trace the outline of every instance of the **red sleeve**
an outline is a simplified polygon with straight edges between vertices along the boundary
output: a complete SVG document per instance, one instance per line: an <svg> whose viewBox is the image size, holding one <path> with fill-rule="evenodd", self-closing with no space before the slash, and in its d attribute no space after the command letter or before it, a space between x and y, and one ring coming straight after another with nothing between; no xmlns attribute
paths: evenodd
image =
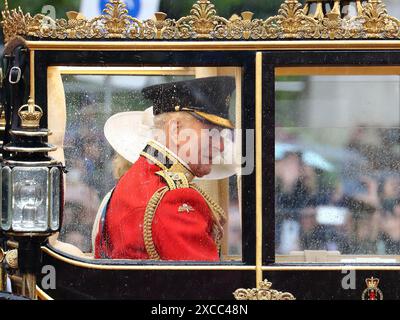
<svg viewBox="0 0 400 320"><path fill-rule="evenodd" d="M152 227L153 240L157 250L162 260L207 261L219 261L218 249L212 236L212 229L213 223L209 206L200 194L196 191L189 188L174 190L167 192L156 211ZM190 210L180 211L180 208L188 208Z"/></svg>

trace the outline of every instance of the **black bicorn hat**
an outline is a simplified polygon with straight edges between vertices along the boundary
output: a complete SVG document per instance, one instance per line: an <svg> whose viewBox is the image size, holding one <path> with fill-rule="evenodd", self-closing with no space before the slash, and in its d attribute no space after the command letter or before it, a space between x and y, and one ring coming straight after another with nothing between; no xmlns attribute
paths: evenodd
<svg viewBox="0 0 400 320"><path fill-rule="evenodd" d="M235 127L229 119L229 111L231 98L232 94L235 89L235 78L227 76L219 76L215 77L209 77L170 83L165 83L144 88L142 92L145 98L153 102L153 112L155 116L163 113L184 111L191 112L199 117L219 126L232 129Z"/></svg>

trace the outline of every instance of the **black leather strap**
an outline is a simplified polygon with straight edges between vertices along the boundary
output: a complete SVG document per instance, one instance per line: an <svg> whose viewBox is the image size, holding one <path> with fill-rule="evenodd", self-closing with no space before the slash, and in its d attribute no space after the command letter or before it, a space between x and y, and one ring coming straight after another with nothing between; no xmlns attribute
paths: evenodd
<svg viewBox="0 0 400 320"><path fill-rule="evenodd" d="M22 43L11 50L7 50L8 55L2 55L3 79L3 88L1 89L0 98L5 110L6 124L3 140L5 145L11 142L10 129L18 129L20 123L18 115L18 109L27 102L29 93L29 70L28 65L29 57L29 53L26 47ZM6 152L2 152L5 159L10 155Z"/></svg>
<svg viewBox="0 0 400 320"><path fill-rule="evenodd" d="M11 55L5 57L6 63L5 83L6 97L6 108L12 113L5 115L12 118L12 128L14 129L19 127L18 109L27 102L29 91L29 69L27 68L28 64L28 53L27 48L21 45L14 49Z"/></svg>

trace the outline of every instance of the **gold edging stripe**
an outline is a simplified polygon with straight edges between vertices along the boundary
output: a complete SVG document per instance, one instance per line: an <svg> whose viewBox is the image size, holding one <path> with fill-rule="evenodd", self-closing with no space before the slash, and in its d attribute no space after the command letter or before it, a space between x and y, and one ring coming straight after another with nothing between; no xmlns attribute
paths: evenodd
<svg viewBox="0 0 400 320"><path fill-rule="evenodd" d="M134 270L138 271L142 270L147 271L145 270L164 271L169 270L173 271L178 270L208 271L221 271L225 270L240 271L255 271L256 267L254 266L176 266L178 265L172 266L149 265L143 266L125 266L109 265L105 264L101 265L78 261L70 258L65 257L55 252L47 247L42 247L43 252L58 260L74 266L88 269L103 270L118 270L123 271Z"/></svg>
<svg viewBox="0 0 400 320"><path fill-rule="evenodd" d="M329 266L315 266L309 265L311 266L266 266L262 267L262 271L332 271L351 270L360 271L364 270L367 271L371 270L372 271L400 271L400 266L392 266L394 267L386 266L374 266L370 265L358 266L351 265Z"/></svg>
<svg viewBox="0 0 400 320"><path fill-rule="evenodd" d="M258 266L159 266L154 265L152 266L131 266L101 265L94 264L79 261L65 257L55 252L47 247L42 247L43 252L58 260L74 266L88 269L105 270L122 270L120 271L134 270L138 271L143 270L165 271L169 270L173 271L177 270L220 271L226 270L237 271L256 271ZM338 266L313 266L264 266L260 269L263 271L330 271L353 270L363 270L370 271L368 270L396 271L400 271L400 266L373 266L369 265L361 266L344 265Z"/></svg>
<svg viewBox="0 0 400 320"><path fill-rule="evenodd" d="M338 66L308 66L310 65L302 67L293 67L289 66L285 67L279 67L275 68L275 74L277 77L282 76L301 76L324 75L322 76L331 75L338 75L343 76L352 75L363 75L361 76L370 75L400 75L400 66L359 66L361 65L353 66L346 65Z"/></svg>
<svg viewBox="0 0 400 320"><path fill-rule="evenodd" d="M213 124L224 127L230 129L235 129L235 127L232 122L228 119L223 118L215 115L199 111L194 110L191 112L193 112L204 119L212 123Z"/></svg>
<svg viewBox="0 0 400 320"><path fill-rule="evenodd" d="M63 75L181 75L194 76L195 72L194 68L178 67L112 67L114 66L106 67L90 67L68 66L58 66L56 67L49 67L51 68L55 68Z"/></svg>
<svg viewBox="0 0 400 320"><path fill-rule="evenodd" d="M32 50L30 52L30 96L35 102L35 52L36 51Z"/></svg>
<svg viewBox="0 0 400 320"><path fill-rule="evenodd" d="M37 285L36 287L36 291L37 295L40 300L55 300L51 297L40 288Z"/></svg>
<svg viewBox="0 0 400 320"><path fill-rule="evenodd" d="M290 41L286 40L280 41L181 41L128 41L124 42L120 41L42 41L26 41L28 48L35 50L76 50L81 51L85 50L94 51L100 50L107 51L112 51L116 50L123 51L139 51L143 50L154 51L205 51L214 50L237 51L274 50L327 50L350 49L379 50L381 49L392 50L400 48L400 40L335 40L331 41L317 40L310 40Z"/></svg>
<svg viewBox="0 0 400 320"><path fill-rule="evenodd" d="M256 108L255 106L256 113L255 117L256 121L256 268L256 285L259 286L263 279L262 264L262 190L262 70L262 64L263 54L257 51L256 56Z"/></svg>

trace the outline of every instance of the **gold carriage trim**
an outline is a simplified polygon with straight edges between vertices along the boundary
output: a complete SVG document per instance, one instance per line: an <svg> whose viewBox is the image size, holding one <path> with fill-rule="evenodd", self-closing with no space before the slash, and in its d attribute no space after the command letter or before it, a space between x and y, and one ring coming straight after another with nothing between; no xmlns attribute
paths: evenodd
<svg viewBox="0 0 400 320"><path fill-rule="evenodd" d="M67 12L68 19L53 19L47 15L24 13L20 8L10 10L5 0L5 9L2 13L2 25L6 42L17 36L45 39L121 39L144 40L194 40L198 39L227 40L268 40L291 39L400 39L400 21L387 13L386 5L381 0L354 0L358 13L352 17L341 17L341 11L344 0L335 0L330 12L324 13L322 6L325 0L308 0L304 6L297 0L286 0L282 3L277 15L264 19L253 19L253 13L247 11L228 19L217 15L216 7L208 0L198 0L193 6L189 15L178 19L167 18L167 14L160 12L155 13L154 19L141 21L129 15L125 3L120 0L110 0L106 7L101 15L92 19L87 19L77 12ZM310 2L317 3L317 8L315 12L310 12Z"/></svg>
<svg viewBox="0 0 400 320"><path fill-rule="evenodd" d="M267 280L260 283L259 288L249 289L240 289L236 290L233 294L236 300L296 300L294 296L290 293L286 292L282 292L275 290L271 289L272 283Z"/></svg>

